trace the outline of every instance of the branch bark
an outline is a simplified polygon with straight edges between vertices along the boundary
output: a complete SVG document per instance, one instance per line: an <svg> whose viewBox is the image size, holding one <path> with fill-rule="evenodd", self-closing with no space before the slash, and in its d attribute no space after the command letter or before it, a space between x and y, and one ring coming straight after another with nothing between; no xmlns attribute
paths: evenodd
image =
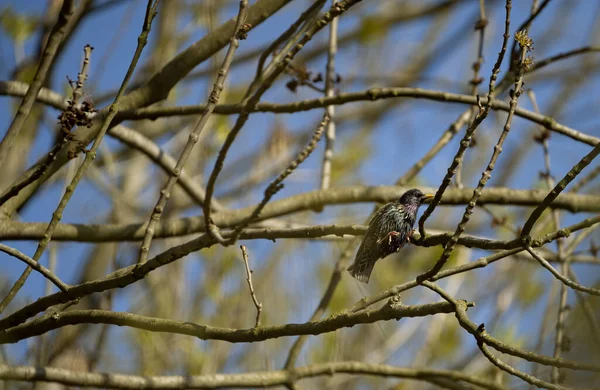
<svg viewBox="0 0 600 390"><path fill-rule="evenodd" d="M368 364L357 361L343 361L339 362L318 364L287 370L254 372L235 374L220 374L193 376L141 376L107 373L90 373L51 367L37 367L0 365L0 379L33 382L54 382L71 386L128 389L208 389L231 388L269 387L281 386L297 380L343 374L403 378L431 382L437 379L447 379L454 382L463 382L473 384L489 390L507 390L503 386L476 376L471 376L458 371L395 367L397 366Z"/></svg>
<svg viewBox="0 0 600 390"><path fill-rule="evenodd" d="M114 312L99 310L76 310L60 313L47 314L29 322L7 329L0 333L0 344L13 343L32 337L69 325L90 323L95 324L109 324L124 326L156 332L165 332L192 336L204 340L219 340L234 343L256 342L283 337L303 335L316 335L335 331L342 328L381 321L398 320L402 318L419 317L444 313L451 313L453 305L443 302L412 306L406 306L393 299L380 309L363 311L356 313L343 312L320 321L267 327L262 326L246 329L239 329L221 328L198 324L186 321L178 321L160 318L143 316L124 312Z"/></svg>
<svg viewBox="0 0 600 390"><path fill-rule="evenodd" d="M373 202L385 203L398 198L409 188L390 186L352 186L350 187L337 187L324 191L318 190L291 196L287 198L271 202L265 206L256 222L304 211L318 209L328 205ZM126 241L139 241L144 235L144 223L127 223L125 224L58 224L53 235L53 240L64 241L95 242ZM488 188L483 190L479 200L479 204L490 204L524 206L537 206L548 194L543 190L517 190L506 188ZM162 221L156 228L155 237L167 238L203 232L205 228L203 215ZM42 238L47 225L43 223L35 223L4 220L0 222L0 239L23 240L38 240ZM600 212L600 196L565 193L560 195L551 203L550 208L566 210L572 212ZM251 215L256 207L251 206L240 209L220 212L213 215L214 222L221 228L233 228ZM473 194L471 189L449 189L445 193L441 203L447 205L465 205ZM428 192L435 191L435 189L423 186L422 190Z"/></svg>

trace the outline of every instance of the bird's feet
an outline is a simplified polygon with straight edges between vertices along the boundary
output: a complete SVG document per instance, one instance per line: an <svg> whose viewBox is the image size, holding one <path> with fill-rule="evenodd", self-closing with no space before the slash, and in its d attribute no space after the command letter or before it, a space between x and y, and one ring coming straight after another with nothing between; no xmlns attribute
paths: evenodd
<svg viewBox="0 0 600 390"><path fill-rule="evenodd" d="M412 241L413 234L416 232L416 229L411 229L407 236L406 241L407 239L407 243L411 243Z"/></svg>
<svg viewBox="0 0 600 390"><path fill-rule="evenodd" d="M392 244L392 240L394 237L398 237L400 234L399 232L395 231L391 231L385 236L379 240L378 239L377 244L381 244L383 242L387 240L388 241L388 245L390 245Z"/></svg>

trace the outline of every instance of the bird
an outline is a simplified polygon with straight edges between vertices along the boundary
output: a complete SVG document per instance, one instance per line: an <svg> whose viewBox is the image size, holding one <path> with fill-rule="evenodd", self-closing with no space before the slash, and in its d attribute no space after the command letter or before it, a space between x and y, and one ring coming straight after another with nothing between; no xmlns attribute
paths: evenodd
<svg viewBox="0 0 600 390"><path fill-rule="evenodd" d="M375 263L391 254L399 251L411 238L419 206L433 199L434 195L424 193L417 188L406 191L398 200L386 204L377 210L371 219L366 233L357 253L353 264L347 269L350 274L360 282L368 283Z"/></svg>

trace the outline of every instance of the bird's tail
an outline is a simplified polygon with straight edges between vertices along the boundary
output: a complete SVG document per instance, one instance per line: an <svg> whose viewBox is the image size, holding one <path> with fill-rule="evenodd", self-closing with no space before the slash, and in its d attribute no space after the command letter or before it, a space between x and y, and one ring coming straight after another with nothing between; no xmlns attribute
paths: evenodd
<svg viewBox="0 0 600 390"><path fill-rule="evenodd" d="M364 242L362 243L357 253L354 263L347 269L350 274L359 281L368 284L372 271L377 260L373 258L373 251L368 250L368 248L364 248Z"/></svg>

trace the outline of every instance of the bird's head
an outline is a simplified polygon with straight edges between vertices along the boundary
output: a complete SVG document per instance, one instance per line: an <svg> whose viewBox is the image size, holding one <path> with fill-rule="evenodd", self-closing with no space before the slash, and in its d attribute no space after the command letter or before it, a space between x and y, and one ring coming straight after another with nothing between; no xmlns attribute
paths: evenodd
<svg viewBox="0 0 600 390"><path fill-rule="evenodd" d="M410 204L419 206L418 205L429 202L433 199L434 195L432 194L426 194L418 189L411 189L406 192L400 197L399 202L404 205L408 205Z"/></svg>

